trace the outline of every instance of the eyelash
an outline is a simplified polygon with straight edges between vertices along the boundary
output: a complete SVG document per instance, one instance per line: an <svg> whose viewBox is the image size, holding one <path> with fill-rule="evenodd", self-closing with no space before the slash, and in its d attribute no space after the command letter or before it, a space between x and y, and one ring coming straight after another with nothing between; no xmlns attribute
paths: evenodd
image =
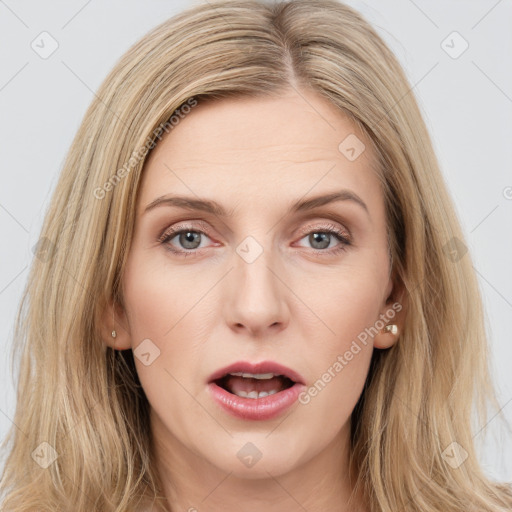
<svg viewBox="0 0 512 512"><path fill-rule="evenodd" d="M301 239L310 234L315 233L326 233L334 236L341 243L333 249L311 249L319 254L323 253L327 256L334 256L346 250L352 244L349 235L333 224L328 224L314 229L304 228L301 232ZM188 232L199 233L208 237L208 235L204 230L196 229L191 225L180 225L179 227L167 230L157 239L166 249L174 254L185 257L196 256L200 249L181 250L173 249L169 242L179 234Z"/></svg>

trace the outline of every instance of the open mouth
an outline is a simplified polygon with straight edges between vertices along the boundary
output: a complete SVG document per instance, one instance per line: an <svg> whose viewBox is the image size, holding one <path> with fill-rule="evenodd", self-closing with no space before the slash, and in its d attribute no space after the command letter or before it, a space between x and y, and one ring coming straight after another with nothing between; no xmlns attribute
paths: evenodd
<svg viewBox="0 0 512 512"><path fill-rule="evenodd" d="M291 387L296 383L284 375L276 375L272 373L262 374L251 374L239 372L237 373L229 373L220 378L213 381L217 385L226 391L234 395L244 398L256 399L261 398L278 393Z"/></svg>

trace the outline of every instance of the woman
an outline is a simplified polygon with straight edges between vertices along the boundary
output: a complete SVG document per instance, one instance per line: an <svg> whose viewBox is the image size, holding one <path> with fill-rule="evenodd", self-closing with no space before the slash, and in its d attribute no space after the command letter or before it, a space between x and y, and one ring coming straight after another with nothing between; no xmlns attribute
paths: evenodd
<svg viewBox="0 0 512 512"><path fill-rule="evenodd" d="M455 250L464 238L412 91L395 57L367 22L351 8L331 0L309 0L273 4L235 0L197 6L159 25L124 55L102 85L73 142L46 217L15 333L22 362L15 425L4 445L10 449L2 480L3 510L136 511L140 510L257 511L509 511L512 507L511 488L489 481L478 464L470 424L472 403L477 404L483 426L487 401L497 406L488 372L481 300L469 255Z"/></svg>

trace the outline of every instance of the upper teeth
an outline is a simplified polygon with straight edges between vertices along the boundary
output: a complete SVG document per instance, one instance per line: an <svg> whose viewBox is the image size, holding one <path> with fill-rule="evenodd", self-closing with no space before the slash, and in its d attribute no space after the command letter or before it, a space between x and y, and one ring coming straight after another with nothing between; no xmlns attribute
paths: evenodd
<svg viewBox="0 0 512 512"><path fill-rule="evenodd" d="M249 392L246 392L241 390L237 392L234 392L234 394L241 397L255 399L260 398L274 394L278 392L279 391L274 389L267 392L263 391L259 392L254 390Z"/></svg>
<svg viewBox="0 0 512 512"><path fill-rule="evenodd" d="M235 373L230 373L230 375L236 376L240 376L244 378L267 379L270 379L276 376L276 375L272 373L258 374L245 373L241 372L237 372Z"/></svg>

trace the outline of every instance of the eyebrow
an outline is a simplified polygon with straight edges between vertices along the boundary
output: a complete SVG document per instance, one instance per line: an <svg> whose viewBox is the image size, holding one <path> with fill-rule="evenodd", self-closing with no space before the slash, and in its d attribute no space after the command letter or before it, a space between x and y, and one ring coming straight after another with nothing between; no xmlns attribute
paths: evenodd
<svg viewBox="0 0 512 512"><path fill-rule="evenodd" d="M234 213L234 209L227 210L221 205L215 201L184 196L164 195L156 199L146 206L144 213L145 213L159 206L173 206L191 210L197 210L206 212L217 216L231 218ZM369 216L368 208L364 201L353 191L346 189L342 189L330 194L317 196L306 200L300 200L294 203L289 210L290 213L294 213L308 211L334 202L343 201L351 201L361 206Z"/></svg>

